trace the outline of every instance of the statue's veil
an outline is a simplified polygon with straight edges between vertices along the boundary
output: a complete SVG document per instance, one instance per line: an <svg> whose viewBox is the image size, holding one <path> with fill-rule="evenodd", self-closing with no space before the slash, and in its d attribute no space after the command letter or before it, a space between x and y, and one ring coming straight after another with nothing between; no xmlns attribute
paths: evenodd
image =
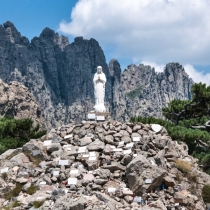
<svg viewBox="0 0 210 210"><path fill-rule="evenodd" d="M97 73L99 73L99 69L101 69L101 73L103 73L102 67L100 66L98 66L97 69Z"/></svg>

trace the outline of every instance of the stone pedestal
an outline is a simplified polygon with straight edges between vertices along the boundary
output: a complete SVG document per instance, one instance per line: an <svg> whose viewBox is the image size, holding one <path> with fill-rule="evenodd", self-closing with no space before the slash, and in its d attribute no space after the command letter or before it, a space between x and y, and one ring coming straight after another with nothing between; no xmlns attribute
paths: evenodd
<svg viewBox="0 0 210 210"><path fill-rule="evenodd" d="M96 112L96 114L95 112L96 116L104 116L106 118L111 115L110 114L109 112Z"/></svg>
<svg viewBox="0 0 210 210"><path fill-rule="evenodd" d="M88 112L87 115L87 120L93 120L102 121L106 119L108 118L106 117L110 116L110 113L109 112Z"/></svg>

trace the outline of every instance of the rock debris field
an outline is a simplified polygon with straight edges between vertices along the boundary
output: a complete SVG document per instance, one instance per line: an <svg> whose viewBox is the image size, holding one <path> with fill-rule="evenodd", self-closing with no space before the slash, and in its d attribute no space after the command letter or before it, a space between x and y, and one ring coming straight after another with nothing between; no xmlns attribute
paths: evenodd
<svg viewBox="0 0 210 210"><path fill-rule="evenodd" d="M122 123L112 120L108 120L103 122L89 121L84 121L80 124L76 125L71 124L62 126L56 129L52 129L49 133L38 140L31 140L22 147L17 149L11 149L0 155L0 207L13 206L12 209L47 209L60 210L64 209L75 210L113 210L117 209L122 210L138 209L147 210L202 210L206 208L201 195L203 186L210 183L210 176L203 172L199 169L198 160L188 155L188 148L186 144L181 142L172 141L168 135L166 129L157 125ZM15 208L14 203L18 204Z"/></svg>

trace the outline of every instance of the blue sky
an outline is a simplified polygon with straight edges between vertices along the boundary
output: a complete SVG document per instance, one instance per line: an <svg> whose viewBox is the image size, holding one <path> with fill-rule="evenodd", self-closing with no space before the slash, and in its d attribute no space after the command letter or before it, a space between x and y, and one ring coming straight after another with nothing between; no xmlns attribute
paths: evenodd
<svg viewBox="0 0 210 210"><path fill-rule="evenodd" d="M39 36L42 30L46 27L48 27L56 31L59 27L59 23L63 20L70 21L70 16L71 10L76 4L77 0L1 0L0 3L1 12L0 13L0 24L2 24L8 20L12 22L16 27L21 34L25 36L31 40L35 36Z"/></svg>
<svg viewBox="0 0 210 210"><path fill-rule="evenodd" d="M210 5L210 0L128 0L122 0L118 1L108 0L6 0L0 0L0 6L1 10L0 15L0 25L9 20L14 23L19 32L31 40L34 36L38 36L46 26L56 31L69 37L71 43L76 36L82 36L87 39L94 38L98 41L104 51L106 57L107 63L113 58L118 59L123 70L128 65L132 63L137 64L142 63L150 65L156 68L156 71L162 71L164 66L170 62L178 62L183 65L188 74L197 82L201 81L210 85Z"/></svg>

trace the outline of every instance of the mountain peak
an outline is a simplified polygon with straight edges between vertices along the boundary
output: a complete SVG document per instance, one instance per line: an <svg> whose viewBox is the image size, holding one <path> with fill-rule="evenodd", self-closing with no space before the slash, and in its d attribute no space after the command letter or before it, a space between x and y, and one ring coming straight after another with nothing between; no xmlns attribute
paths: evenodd
<svg viewBox="0 0 210 210"><path fill-rule="evenodd" d="M53 30L47 27L45 28L44 28L42 32L39 37L39 38L44 40L53 44L54 43L58 45L59 45L59 47L63 50L69 43L69 42L68 38L62 35L61 36Z"/></svg>
<svg viewBox="0 0 210 210"><path fill-rule="evenodd" d="M21 35L19 31L18 33L18 31L12 22L8 21L3 24L4 26L5 31L6 39L12 43L27 45L29 44L29 40L26 37L22 36Z"/></svg>
<svg viewBox="0 0 210 210"><path fill-rule="evenodd" d="M12 22L8 21L7 21L3 24L5 29L9 27L14 27L15 28L14 24Z"/></svg>

